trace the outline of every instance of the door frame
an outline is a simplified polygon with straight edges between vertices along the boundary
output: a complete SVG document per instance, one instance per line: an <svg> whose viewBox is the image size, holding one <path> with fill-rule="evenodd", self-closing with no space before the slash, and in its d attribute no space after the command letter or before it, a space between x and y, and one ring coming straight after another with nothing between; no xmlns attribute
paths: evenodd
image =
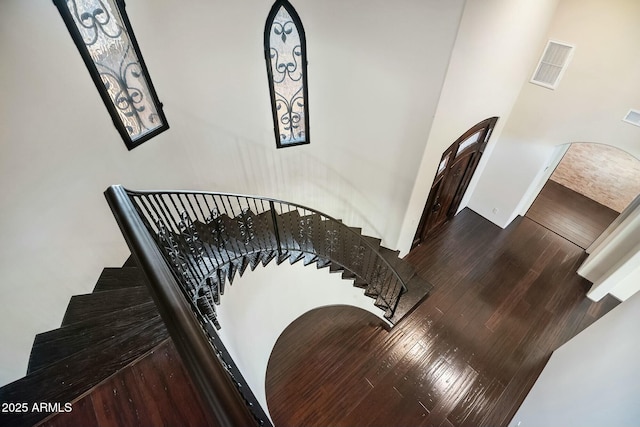
<svg viewBox="0 0 640 427"><path fill-rule="evenodd" d="M453 142L443 153L431 187L430 192L412 242L411 250L420 244L433 230L427 229L432 214L439 210L433 210L450 172L460 155L469 155L468 147L458 153L460 144L479 131L483 131L478 138L478 142L472 144L473 149L472 153L478 153L471 160L465 170L462 178L455 191L450 206L444 207L447 211L445 223L457 213L461 202L489 140L499 117L491 117L474 125ZM446 162L443 168L442 161Z"/></svg>

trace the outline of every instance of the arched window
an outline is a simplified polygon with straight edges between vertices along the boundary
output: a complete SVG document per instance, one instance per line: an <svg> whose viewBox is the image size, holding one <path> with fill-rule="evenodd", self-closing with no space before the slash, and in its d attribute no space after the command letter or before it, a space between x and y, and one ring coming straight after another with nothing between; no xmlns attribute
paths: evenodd
<svg viewBox="0 0 640 427"><path fill-rule="evenodd" d="M307 63L305 33L300 18L291 4L286 0L276 0L267 18L264 34L264 45L272 107L276 143L278 148L309 143L308 91L307 86Z"/></svg>
<svg viewBox="0 0 640 427"><path fill-rule="evenodd" d="M155 91L125 10L124 0L53 0L57 7L68 29L111 116L114 124L129 150L169 128L167 121Z"/></svg>

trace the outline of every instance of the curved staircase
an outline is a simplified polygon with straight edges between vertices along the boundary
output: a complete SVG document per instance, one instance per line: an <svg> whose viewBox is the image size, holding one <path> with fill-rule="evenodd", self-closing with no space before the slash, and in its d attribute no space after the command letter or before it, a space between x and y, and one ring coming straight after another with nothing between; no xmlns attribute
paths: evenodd
<svg viewBox="0 0 640 427"><path fill-rule="evenodd" d="M168 264L172 264L175 275L190 280L185 282L183 292L203 317L219 329L214 306L220 303L225 287L249 268L253 270L261 263L301 262L340 273L355 286L362 288L392 323L396 323L430 292L432 286L416 275L414 268L398 257L398 252L380 246L380 239L362 236L360 229L335 224L317 211L276 208L272 202L270 209L257 213L250 209L241 209L233 215L217 210L210 210L208 218L190 218L177 208L173 213L180 221L170 218L169 207L164 213L156 206L157 218L144 211L139 212L160 247ZM72 296L60 328L35 336L26 376L0 388L0 402L27 403L29 411L21 413L0 413L0 426L31 426L48 416L50 412L30 410L34 403L44 402L65 404L75 399L165 341L170 336L148 288L149 282L132 256L121 268L105 268L91 294ZM226 371L239 388L246 386L242 396L247 405L253 407L253 416L257 424L270 424L246 385L221 344L209 339ZM374 266L376 262L391 266L394 275L400 278L403 288L386 289L380 274L364 272L367 265ZM157 220L164 216L164 225Z"/></svg>

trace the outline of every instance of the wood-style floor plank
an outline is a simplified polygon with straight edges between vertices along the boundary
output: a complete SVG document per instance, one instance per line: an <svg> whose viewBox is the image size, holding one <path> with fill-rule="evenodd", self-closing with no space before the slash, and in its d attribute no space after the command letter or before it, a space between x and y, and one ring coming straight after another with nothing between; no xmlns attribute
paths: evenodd
<svg viewBox="0 0 640 427"><path fill-rule="evenodd" d="M613 221L619 213L564 186L552 180L548 180L536 199L526 214L527 217L556 233L584 249L588 247Z"/></svg>
<svg viewBox="0 0 640 427"><path fill-rule="evenodd" d="M390 332L378 326L372 314L350 307L326 307L307 313L287 328L275 346L267 372L267 397L272 418L277 426L498 426L507 424L532 386L553 351L615 306L617 302L608 296L605 302L595 303L585 298L588 283L574 272L585 255L581 248L527 218L518 218L504 231L468 210L464 210L431 239L418 247L406 258L422 277L434 284L434 292ZM337 327L342 317L359 327Z"/></svg>

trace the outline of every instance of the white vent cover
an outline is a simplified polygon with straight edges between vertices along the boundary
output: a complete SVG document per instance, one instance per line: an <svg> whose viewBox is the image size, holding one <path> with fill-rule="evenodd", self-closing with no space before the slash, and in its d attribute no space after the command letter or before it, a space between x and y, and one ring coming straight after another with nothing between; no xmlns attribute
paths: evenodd
<svg viewBox="0 0 640 427"><path fill-rule="evenodd" d="M626 116L624 117L623 121L632 124L636 126L640 126L640 111L636 110L630 109Z"/></svg>
<svg viewBox="0 0 640 427"><path fill-rule="evenodd" d="M550 40L547 45L530 82L551 89L555 89L559 82L573 54L574 46Z"/></svg>

